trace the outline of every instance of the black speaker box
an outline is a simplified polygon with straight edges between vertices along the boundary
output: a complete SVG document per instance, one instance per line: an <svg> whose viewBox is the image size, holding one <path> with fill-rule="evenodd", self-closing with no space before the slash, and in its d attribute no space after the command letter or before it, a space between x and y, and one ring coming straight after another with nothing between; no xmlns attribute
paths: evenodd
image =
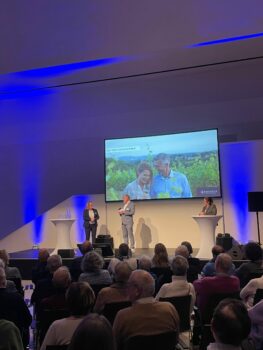
<svg viewBox="0 0 263 350"><path fill-rule="evenodd" d="M101 244L99 243L104 244L109 244L111 247L112 249L114 246L113 237L112 237L109 235L98 235L96 238L95 243L98 244L96 243Z"/></svg>
<svg viewBox="0 0 263 350"><path fill-rule="evenodd" d="M74 258L75 254L74 249L58 249L58 255L62 256L60 257L63 258Z"/></svg>
<svg viewBox="0 0 263 350"><path fill-rule="evenodd" d="M112 247L109 243L94 243L93 246L95 251L96 251L102 255L104 257L110 257L114 256L114 253Z"/></svg>
<svg viewBox="0 0 263 350"><path fill-rule="evenodd" d="M262 212L263 210L263 192L248 192L248 208L249 212Z"/></svg>
<svg viewBox="0 0 263 350"><path fill-rule="evenodd" d="M232 247L233 243L232 244L233 239L232 238L229 234L224 234L226 235L219 234L216 238L216 244L221 246L223 247L225 251L229 251Z"/></svg>

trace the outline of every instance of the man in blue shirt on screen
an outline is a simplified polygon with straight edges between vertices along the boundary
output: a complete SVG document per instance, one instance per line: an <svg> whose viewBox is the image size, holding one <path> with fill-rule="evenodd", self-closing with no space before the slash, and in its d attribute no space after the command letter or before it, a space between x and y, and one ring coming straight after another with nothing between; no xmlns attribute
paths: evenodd
<svg viewBox="0 0 263 350"><path fill-rule="evenodd" d="M179 172L175 171L170 168L170 155L163 153L159 153L161 154L156 155L153 162L154 166L159 173L153 178L151 189L151 198L187 198L192 197L191 189L188 181L186 176Z"/></svg>

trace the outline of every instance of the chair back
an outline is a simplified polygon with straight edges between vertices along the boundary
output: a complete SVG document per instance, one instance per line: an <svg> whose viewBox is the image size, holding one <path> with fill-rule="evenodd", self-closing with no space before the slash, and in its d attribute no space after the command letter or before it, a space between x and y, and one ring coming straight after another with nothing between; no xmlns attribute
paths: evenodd
<svg viewBox="0 0 263 350"><path fill-rule="evenodd" d="M69 346L70 345L47 345L46 348L46 350L67 350Z"/></svg>
<svg viewBox="0 0 263 350"><path fill-rule="evenodd" d="M41 316L40 316L38 325L39 333L39 337L40 345L42 342L43 341L48 329L53 322L59 319L65 318L70 316L70 314L68 310L66 309L59 309L55 310L48 309L41 311Z"/></svg>
<svg viewBox="0 0 263 350"><path fill-rule="evenodd" d="M113 324L115 318L117 313L122 309L126 308L132 305L130 301L122 301L124 302L119 302L109 303L105 304L102 314L106 317L111 324Z"/></svg>
<svg viewBox="0 0 263 350"><path fill-rule="evenodd" d="M255 305L263 299L263 289L257 289L256 292L254 299L254 301L253 305Z"/></svg>
<svg viewBox="0 0 263 350"><path fill-rule="evenodd" d="M128 339L127 340L124 345L124 350L147 350L145 349L156 350L164 349L167 350L174 350L178 340L178 334L175 332L168 332L159 334L151 335L141 335L132 337Z"/></svg>
<svg viewBox="0 0 263 350"><path fill-rule="evenodd" d="M170 297L164 298L160 298L160 301L165 301L169 302L174 306L178 313L180 320L180 332L182 332L186 331L190 329L190 311L191 299L191 295L185 295L187 296Z"/></svg>
<svg viewBox="0 0 263 350"><path fill-rule="evenodd" d="M172 271L171 271L170 267L152 267L149 271L153 273L158 277L162 275L170 275L170 276L172 275Z"/></svg>

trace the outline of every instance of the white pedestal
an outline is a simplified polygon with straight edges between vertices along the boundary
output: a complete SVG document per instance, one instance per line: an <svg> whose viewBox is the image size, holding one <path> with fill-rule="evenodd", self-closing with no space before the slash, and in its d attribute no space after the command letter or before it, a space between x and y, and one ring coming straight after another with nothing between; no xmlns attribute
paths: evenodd
<svg viewBox="0 0 263 350"><path fill-rule="evenodd" d="M60 249L73 249L70 239L70 231L71 227L75 220L76 219L51 219L53 220L49 220L56 226L57 234L57 241L56 246L54 250L51 254L57 254L59 248Z"/></svg>
<svg viewBox="0 0 263 350"><path fill-rule="evenodd" d="M205 215L201 216L197 215L199 216L193 216L193 218L197 223L199 227L201 236L200 248L198 253L196 257L199 258L210 259L212 258L212 254L211 250L212 248L215 244L215 229L219 220L222 218L222 215Z"/></svg>

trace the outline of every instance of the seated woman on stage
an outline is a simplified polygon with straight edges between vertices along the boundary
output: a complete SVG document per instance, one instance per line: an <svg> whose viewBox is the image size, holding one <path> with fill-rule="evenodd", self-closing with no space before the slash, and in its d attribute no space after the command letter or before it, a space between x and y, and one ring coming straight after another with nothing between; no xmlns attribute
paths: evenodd
<svg viewBox="0 0 263 350"><path fill-rule="evenodd" d="M213 202L213 199L210 197L205 197L204 200L204 206L199 214L200 215L215 215L217 214L217 210L216 206Z"/></svg>

